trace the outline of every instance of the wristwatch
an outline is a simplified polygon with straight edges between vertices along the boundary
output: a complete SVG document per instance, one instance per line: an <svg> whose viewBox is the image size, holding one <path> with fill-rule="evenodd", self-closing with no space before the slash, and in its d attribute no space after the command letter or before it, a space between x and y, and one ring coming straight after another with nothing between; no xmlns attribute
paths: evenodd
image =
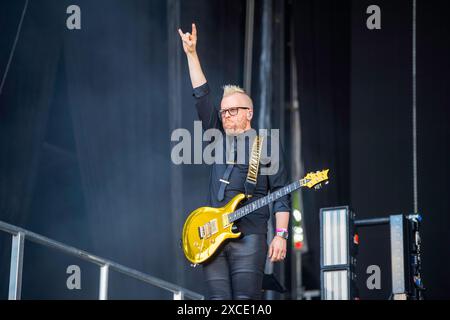
<svg viewBox="0 0 450 320"><path fill-rule="evenodd" d="M276 235L281 237L285 239L288 239L289 234L287 230L285 229L277 229Z"/></svg>

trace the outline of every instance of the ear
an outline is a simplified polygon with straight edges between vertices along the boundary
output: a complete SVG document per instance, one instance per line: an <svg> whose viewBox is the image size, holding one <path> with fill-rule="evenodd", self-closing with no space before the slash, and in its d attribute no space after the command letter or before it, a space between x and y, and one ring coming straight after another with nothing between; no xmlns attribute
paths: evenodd
<svg viewBox="0 0 450 320"><path fill-rule="evenodd" d="M251 120L253 115L253 111L251 110L249 110L247 114L247 119L250 120Z"/></svg>

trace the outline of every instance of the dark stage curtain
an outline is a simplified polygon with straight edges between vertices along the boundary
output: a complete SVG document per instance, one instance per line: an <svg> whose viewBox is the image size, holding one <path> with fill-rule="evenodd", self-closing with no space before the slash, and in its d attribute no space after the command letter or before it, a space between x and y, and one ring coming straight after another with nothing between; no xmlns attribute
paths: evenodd
<svg viewBox="0 0 450 320"><path fill-rule="evenodd" d="M173 12L166 1L80 1L76 3L81 9L82 30L67 30L66 25L68 1L31 1L25 17L21 35L1 99L0 219L18 225L201 293L203 286L200 268L192 269L180 253L181 228L173 228L175 216L180 222L194 209L205 204L209 168L199 165L181 167L181 181L171 179L173 167L170 157L172 129L180 126L193 132L193 121L197 118L186 61L176 28L168 30L168 20ZM188 4L182 0L179 4L180 28L189 28L192 21L197 22L200 38L198 51L217 102L221 92L220 86L227 83L242 84L244 1L201 1ZM97 298L99 268L28 243L25 248L23 298ZM110 298L172 298L170 293L111 272ZM16 18L2 19L2 42L0 70L5 67L23 4L2 4L1 15ZM2 294L7 297L10 239L2 235ZM66 268L72 264L80 265L82 273L82 290L66 289ZM178 73L170 79L179 83L180 92L170 92L173 85L169 82L169 61L179 65ZM169 110L169 97L177 93L180 103L171 111L180 113L179 123L174 123ZM180 194L170 195L174 183L181 184ZM172 212L171 200L180 202L177 212ZM169 37L175 37L176 48L169 47Z"/></svg>
<svg viewBox="0 0 450 320"><path fill-rule="evenodd" d="M43 147L45 138L50 106L54 92L54 86L61 47L61 31L58 27L57 11L46 3L40 3L31 1L28 6L22 28L3 88L0 98L0 216L3 221L20 225L26 225L31 210L38 177L38 172L44 152ZM1 76L5 74L19 23L24 7L25 1L8 2L7 9L5 3L1 2L0 19L0 45L1 49L0 64ZM2 247L0 269L2 276L0 283L2 297L7 297L8 282L9 278L10 237L2 233L0 238ZM45 9L47 13L43 16L41 9Z"/></svg>

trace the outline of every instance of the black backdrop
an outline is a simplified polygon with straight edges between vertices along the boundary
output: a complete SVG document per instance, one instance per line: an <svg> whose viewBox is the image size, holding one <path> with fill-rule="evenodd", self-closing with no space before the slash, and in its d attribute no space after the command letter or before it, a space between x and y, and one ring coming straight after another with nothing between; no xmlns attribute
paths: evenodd
<svg viewBox="0 0 450 320"><path fill-rule="evenodd" d="M21 33L0 100L0 219L32 230L200 292L204 290L199 269L191 269L181 257L177 243L180 223L190 211L204 203L209 169L201 165L180 167L170 165L170 132L175 127L193 128L194 113L186 61L176 46L178 33L167 30L172 21L178 21L183 30L189 28L191 20L197 22L200 34L199 52L206 75L218 98L220 85L227 83L242 83L245 15L245 1L180 1L178 18L167 1L76 1L82 10L82 30L70 31L65 28L66 8L72 1L29 1ZM305 218L310 252L304 257L305 285L311 290L319 287L318 230L318 211L320 207L350 204L360 218L412 212L413 208L412 169L412 1L376 1L382 11L382 30L370 31L365 26L367 1L298 0L286 5L287 22L293 19L296 39L304 164L307 171L328 166L332 171L332 183L320 192L304 192ZM446 2L417 0L417 97L419 210L423 213L424 280L429 298L449 298L450 282L445 274L449 260L449 203L446 183L449 179L449 61L450 50ZM97 296L98 268L28 243L25 254L23 298L93 298ZM362 231L358 271L362 298L388 298L390 286L387 230L381 227ZM0 74L4 74L24 2L1 0L0 8ZM112 273L111 298L170 298L168 294ZM7 296L10 239L1 233L0 289L2 298ZM71 264L80 265L82 272L82 291L66 290L66 267ZM365 290L366 268L373 263L381 266L382 290ZM256 35L254 68L258 68L259 43ZM167 107L175 94L180 103ZM261 33L257 16L255 34ZM255 84L254 95L260 94Z"/></svg>
<svg viewBox="0 0 450 320"><path fill-rule="evenodd" d="M365 21L360 14L372 3L368 1L353 2L352 13L351 117L350 122L350 176L351 204L359 218L383 216L393 214L413 212L412 120L412 1L381 2L377 3L382 9L382 29L375 31L365 28ZM361 246L359 272L361 293L380 298L389 298L390 281L389 230L387 226L360 229ZM366 290L365 281L368 276L365 271L369 265L379 265L381 269L381 292Z"/></svg>

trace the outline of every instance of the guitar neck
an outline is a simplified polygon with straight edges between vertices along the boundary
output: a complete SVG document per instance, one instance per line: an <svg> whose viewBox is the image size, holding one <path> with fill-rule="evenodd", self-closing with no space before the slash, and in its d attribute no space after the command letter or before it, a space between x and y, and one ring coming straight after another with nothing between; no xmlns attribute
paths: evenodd
<svg viewBox="0 0 450 320"><path fill-rule="evenodd" d="M250 203L229 214L229 221L233 222L257 210L262 207L267 205L272 202L306 185L307 181L306 179L302 179L294 182L268 195Z"/></svg>

